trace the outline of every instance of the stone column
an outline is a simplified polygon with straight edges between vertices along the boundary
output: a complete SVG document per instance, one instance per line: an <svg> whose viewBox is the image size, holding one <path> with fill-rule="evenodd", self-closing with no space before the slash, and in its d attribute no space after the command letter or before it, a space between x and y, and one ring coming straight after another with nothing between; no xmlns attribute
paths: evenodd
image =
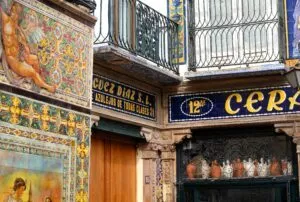
<svg viewBox="0 0 300 202"><path fill-rule="evenodd" d="M174 149L171 145L170 150L171 151L164 151L161 153L162 165L162 170L163 176L162 174L163 193L163 201L166 202L174 202L175 200L176 187L174 186L176 182L176 179L174 174L176 169L176 165L175 160L176 155L175 148Z"/></svg>
<svg viewBox="0 0 300 202"><path fill-rule="evenodd" d="M189 129L171 130L162 130L146 128L142 128L141 133L146 139L147 144L139 145L139 150L142 154L143 164L143 183L144 187L143 192L143 202L176 202L176 156L175 144L179 143L185 138L191 138L191 132Z"/></svg>
<svg viewBox="0 0 300 202"><path fill-rule="evenodd" d="M152 147L151 142L150 144L144 145L138 149L141 151L141 157L143 161L142 166L143 164L143 175L142 173L143 179L143 202L156 202L158 197L157 198L158 192L157 179L157 161L159 157L157 150L152 150Z"/></svg>

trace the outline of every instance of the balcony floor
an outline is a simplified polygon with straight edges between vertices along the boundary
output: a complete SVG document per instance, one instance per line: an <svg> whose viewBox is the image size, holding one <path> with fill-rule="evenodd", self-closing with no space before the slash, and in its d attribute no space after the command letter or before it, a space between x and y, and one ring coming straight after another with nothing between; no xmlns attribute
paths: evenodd
<svg viewBox="0 0 300 202"><path fill-rule="evenodd" d="M265 76L270 75L283 75L286 70L283 64L267 64L269 65L257 66L249 67L245 68L241 67L235 68L212 69L214 68L208 69L204 68L195 72L191 71L184 74L185 78L189 80L197 80L218 79L230 78L247 77Z"/></svg>
<svg viewBox="0 0 300 202"><path fill-rule="evenodd" d="M176 84L181 82L183 78L171 71L159 66L141 57L135 55L121 48L111 45L106 44L104 45L94 45L94 64L104 67L109 68L113 70L145 82L158 86Z"/></svg>

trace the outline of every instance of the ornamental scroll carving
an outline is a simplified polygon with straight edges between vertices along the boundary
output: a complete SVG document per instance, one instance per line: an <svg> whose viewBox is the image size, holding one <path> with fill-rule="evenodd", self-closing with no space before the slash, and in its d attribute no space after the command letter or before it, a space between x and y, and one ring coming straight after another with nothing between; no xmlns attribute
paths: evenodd
<svg viewBox="0 0 300 202"><path fill-rule="evenodd" d="M274 125L275 129L275 131L279 133L282 132L291 137L293 137L293 142L298 145L300 145L300 122L299 122L293 121L295 122L279 123Z"/></svg>

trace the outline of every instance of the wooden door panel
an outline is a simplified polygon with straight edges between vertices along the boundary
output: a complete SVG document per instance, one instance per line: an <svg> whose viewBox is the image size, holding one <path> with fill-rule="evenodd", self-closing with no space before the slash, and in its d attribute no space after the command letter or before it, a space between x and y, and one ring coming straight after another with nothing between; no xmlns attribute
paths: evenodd
<svg viewBox="0 0 300 202"><path fill-rule="evenodd" d="M98 139L100 138L92 138L91 154L90 185L90 202L132 202L136 201L136 148L134 144L127 144L119 141Z"/></svg>
<svg viewBox="0 0 300 202"><path fill-rule="evenodd" d="M90 196L90 200L88 201L95 202L105 201L104 196L105 191L104 187L104 183L98 183L100 182L104 182L105 177L104 170L104 163L103 165L104 159L104 141L100 139L94 139L96 138L92 139L92 144L90 154L90 190L89 188Z"/></svg>

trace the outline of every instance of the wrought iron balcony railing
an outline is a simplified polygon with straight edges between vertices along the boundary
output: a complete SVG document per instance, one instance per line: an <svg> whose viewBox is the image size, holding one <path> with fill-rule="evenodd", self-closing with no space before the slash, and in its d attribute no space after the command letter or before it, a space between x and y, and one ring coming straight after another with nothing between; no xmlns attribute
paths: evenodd
<svg viewBox="0 0 300 202"><path fill-rule="evenodd" d="M207 67L216 67L242 65L248 66L253 63L263 63L277 61L281 61L284 55L284 44L282 14L282 0L216 0L212 1L202 0L191 0L189 4L189 62L190 70L194 70L198 68Z"/></svg>
<svg viewBox="0 0 300 202"><path fill-rule="evenodd" d="M96 30L96 38L93 44L111 44L127 50L152 62L177 74L179 73L177 61L178 50L177 43L178 43L177 32L177 24L165 16L138 0L98 0L95 15L98 19L98 24L95 26L100 28Z"/></svg>
<svg viewBox="0 0 300 202"><path fill-rule="evenodd" d="M92 14L96 8L96 5L95 0L66 0L72 3L86 7L88 10L89 8L89 10Z"/></svg>

